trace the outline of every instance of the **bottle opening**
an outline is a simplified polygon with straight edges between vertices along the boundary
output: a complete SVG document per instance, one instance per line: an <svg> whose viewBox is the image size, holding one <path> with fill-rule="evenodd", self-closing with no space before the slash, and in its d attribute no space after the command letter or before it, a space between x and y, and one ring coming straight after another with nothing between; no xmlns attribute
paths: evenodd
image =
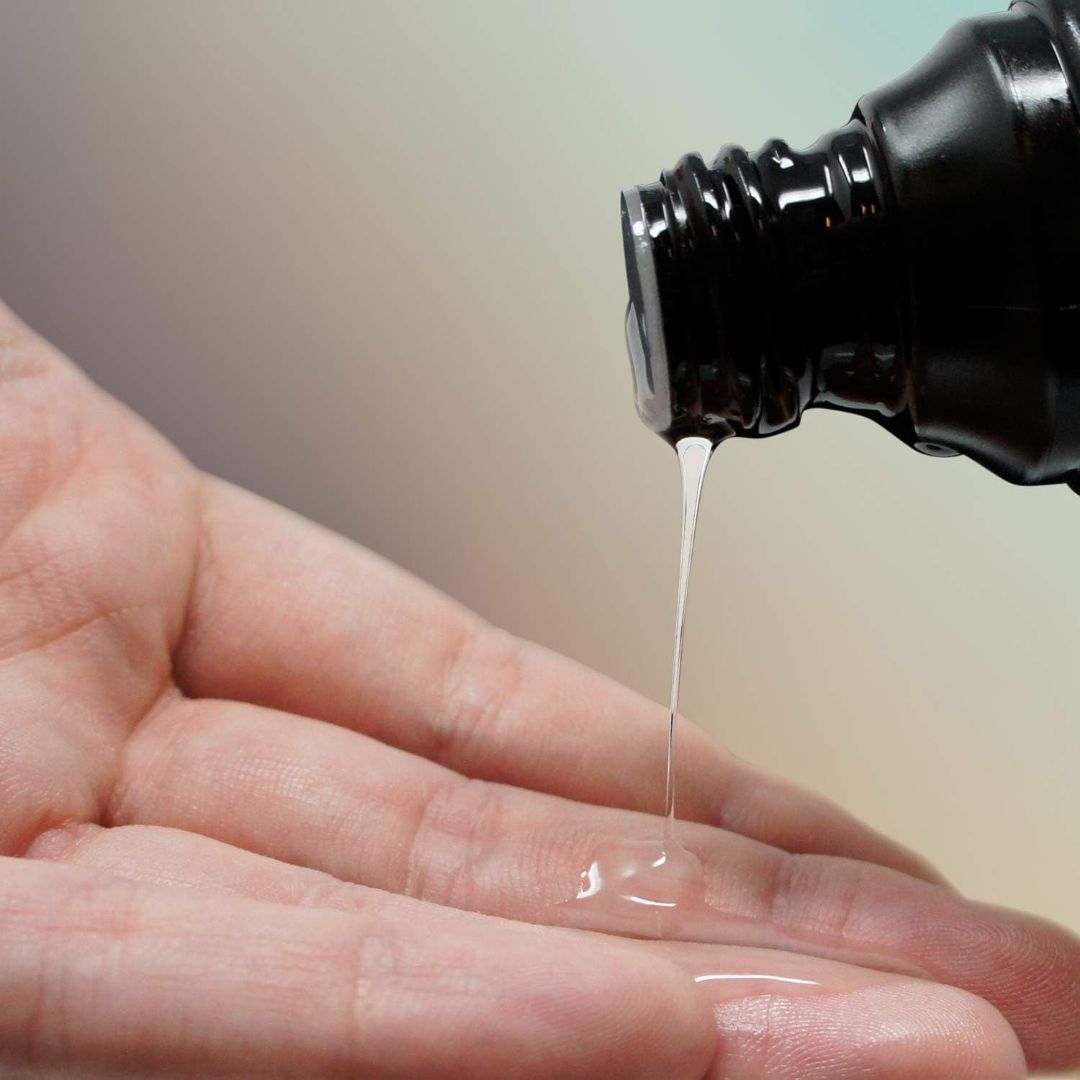
<svg viewBox="0 0 1080 1080"><path fill-rule="evenodd" d="M633 373L636 406L640 417L653 431L662 432L670 425L670 396L667 353L658 283L653 252L651 230L639 191L629 188L622 194L622 219L627 278L630 296L626 317L626 340Z"/></svg>

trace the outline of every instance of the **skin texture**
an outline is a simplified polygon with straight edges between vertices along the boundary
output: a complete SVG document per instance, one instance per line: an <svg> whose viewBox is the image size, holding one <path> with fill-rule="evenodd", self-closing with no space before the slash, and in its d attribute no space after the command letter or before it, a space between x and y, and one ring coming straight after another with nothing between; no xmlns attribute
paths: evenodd
<svg viewBox="0 0 1080 1080"><path fill-rule="evenodd" d="M551 925L598 842L654 833L661 775L653 754L667 717L661 709L564 659L503 634L386 562L266 502L206 476L7 313L0 314L0 1074L15 1076L234 1076L790 1078L1008 1078L1080 1064L1080 943L1049 923L964 900L920 860L820 799L741 764L687 725L680 766L684 841L706 865L709 922L695 942L654 943Z"/></svg>

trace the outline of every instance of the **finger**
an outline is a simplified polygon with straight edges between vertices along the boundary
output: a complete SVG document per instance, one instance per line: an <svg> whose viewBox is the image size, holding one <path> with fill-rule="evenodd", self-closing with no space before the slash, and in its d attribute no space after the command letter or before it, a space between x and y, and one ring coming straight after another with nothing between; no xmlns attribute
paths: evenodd
<svg viewBox="0 0 1080 1080"><path fill-rule="evenodd" d="M618 1076L699 1078L716 1052L709 1010L692 983L674 966L615 948L609 943L418 906L402 900L350 913L298 908L140 885L78 868L0 859L0 1064L79 1071L113 1069L142 1074L165 1069L193 1074L354 1075L412 1078L474 1075L478 1064L489 1076L529 1078Z"/></svg>
<svg viewBox="0 0 1080 1080"><path fill-rule="evenodd" d="M709 1075L714 1080L759 1080L763 1077L805 1080L963 1080L1001 1080L1028 1076L1022 1051L1006 1021L985 1001L950 987L897 978L866 989L801 997L774 991L768 982L756 993L727 998L714 1004L714 1015L720 1038L720 1056Z"/></svg>
<svg viewBox="0 0 1080 1080"><path fill-rule="evenodd" d="M536 922L564 921L569 909L555 906L575 894L580 871L606 842L657 836L658 820L634 813L578 804L543 794L466 780L432 763L339 728L244 704L178 701L145 723L131 744L111 822L167 825L201 833L285 861L324 870L335 876L457 907ZM793 856L753 840L700 824L684 823L679 837L705 864L707 903L690 928L696 940L790 949L934 978L987 998L1010 1020L1034 1061L1080 1056L1080 945L1069 934L1039 920L971 903L950 891L882 867L828 856Z"/></svg>
<svg viewBox="0 0 1080 1080"><path fill-rule="evenodd" d="M802 1080L846 1080L865 1076L988 1080L1026 1076L1025 1061L1015 1036L1001 1015L983 1000L951 988L781 951L733 947L635 942L626 947L676 963L709 999L714 1011L718 1041L712 1076L726 1079L798 1076ZM283 903L343 910L366 910L373 905L372 890L344 883L322 873L272 860L193 834L162 828L133 826L111 829L88 826L57 830L40 838L33 855L100 869L135 880L174 884Z"/></svg>
<svg viewBox="0 0 1080 1080"><path fill-rule="evenodd" d="M568 660L495 630L433 590L367 552L247 493L216 483L209 486L203 514L203 552L182 643L176 655L178 681L190 695L241 700L327 720L443 763L466 775L549 792L582 801L654 812L662 803L666 713L657 706ZM789 850L844 854L936 879L921 860L859 823L827 801L769 777L732 758L691 725L683 724L680 736L680 816L723 826Z"/></svg>
<svg viewBox="0 0 1080 1080"><path fill-rule="evenodd" d="M193 503L199 476L157 435L91 384L66 360L0 306L0 793L0 853L19 853L39 830L68 817L94 816L115 773L118 749L171 679L171 651L179 636L195 550Z"/></svg>

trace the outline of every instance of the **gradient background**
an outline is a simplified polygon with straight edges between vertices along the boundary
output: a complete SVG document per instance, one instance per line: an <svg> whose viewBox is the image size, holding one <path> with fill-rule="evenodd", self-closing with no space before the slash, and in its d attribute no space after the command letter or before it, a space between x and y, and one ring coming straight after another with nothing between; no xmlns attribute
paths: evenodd
<svg viewBox="0 0 1080 1080"><path fill-rule="evenodd" d="M625 294L618 216L619 188L651 180L683 152L781 135L800 146L847 119L856 97L913 64L955 19L991 7L990 0L696 2L156 2L3 0L0 40L0 295L203 465L380 550L506 627L570 654L662 701L666 694L678 522L675 457L635 419L621 329ZM1080 564L1080 501L1064 489L1013 489L967 461L924 460L865 420L822 412L782 439L723 447L707 486L688 633L684 710L741 756L828 793L876 825L927 853L968 893L1043 913L1080 930Z"/></svg>

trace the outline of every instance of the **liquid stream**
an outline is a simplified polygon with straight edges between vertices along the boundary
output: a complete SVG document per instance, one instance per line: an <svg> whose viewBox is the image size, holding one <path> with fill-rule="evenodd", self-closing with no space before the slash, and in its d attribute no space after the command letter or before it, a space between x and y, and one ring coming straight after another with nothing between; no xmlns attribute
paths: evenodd
<svg viewBox="0 0 1080 1080"><path fill-rule="evenodd" d="M560 921L568 925L637 937L703 940L711 920L706 899L705 876L701 861L679 843L676 834L676 785L675 754L687 597L697 522L704 479L715 445L706 438L687 438L676 444L682 483L682 528L672 656L662 830L656 835L610 842L594 852L587 867L583 870L577 896L563 904Z"/></svg>

